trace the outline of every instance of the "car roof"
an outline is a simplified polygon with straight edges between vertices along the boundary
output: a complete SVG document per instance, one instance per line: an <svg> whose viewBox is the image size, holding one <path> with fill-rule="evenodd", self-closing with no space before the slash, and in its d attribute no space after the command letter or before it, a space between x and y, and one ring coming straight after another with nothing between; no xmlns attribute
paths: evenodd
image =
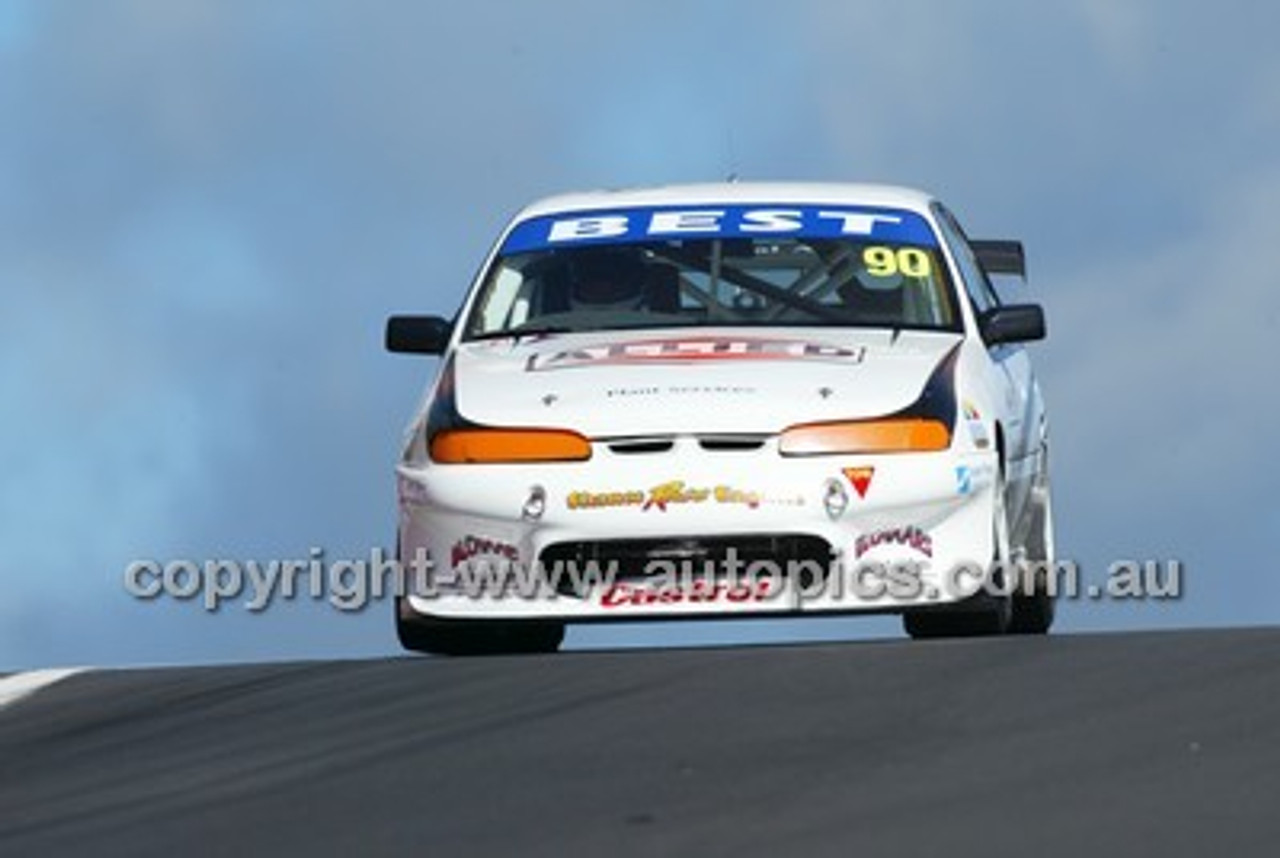
<svg viewBox="0 0 1280 858"><path fill-rule="evenodd" d="M516 220L564 212L679 205L789 204L793 205L810 204L853 205L904 209L927 212L935 197L915 188L877 184L783 182L723 182L718 183L685 184L569 193L548 197L532 203L518 213Z"/></svg>

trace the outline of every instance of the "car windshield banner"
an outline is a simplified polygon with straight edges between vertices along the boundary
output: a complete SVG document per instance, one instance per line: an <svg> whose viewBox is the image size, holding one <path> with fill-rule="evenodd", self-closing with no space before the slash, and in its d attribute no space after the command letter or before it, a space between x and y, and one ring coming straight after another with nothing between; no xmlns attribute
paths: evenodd
<svg viewBox="0 0 1280 858"><path fill-rule="evenodd" d="M575 246L724 238L750 239L763 238L863 238L895 244L936 247L938 242L926 219L916 212L897 209L832 205L796 206L774 205L722 205L631 208L566 212L530 218L514 226L500 250L504 255Z"/></svg>

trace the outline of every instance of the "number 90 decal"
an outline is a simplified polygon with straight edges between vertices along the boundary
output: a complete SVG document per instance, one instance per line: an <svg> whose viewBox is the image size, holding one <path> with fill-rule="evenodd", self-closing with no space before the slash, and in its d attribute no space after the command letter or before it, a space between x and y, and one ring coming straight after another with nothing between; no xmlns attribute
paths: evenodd
<svg viewBox="0 0 1280 858"><path fill-rule="evenodd" d="M932 272L931 259L925 251L915 248L907 247L895 249L885 246L872 246L864 249L862 257L864 265L870 274L877 277L890 277L900 273L908 277L919 278L929 277Z"/></svg>

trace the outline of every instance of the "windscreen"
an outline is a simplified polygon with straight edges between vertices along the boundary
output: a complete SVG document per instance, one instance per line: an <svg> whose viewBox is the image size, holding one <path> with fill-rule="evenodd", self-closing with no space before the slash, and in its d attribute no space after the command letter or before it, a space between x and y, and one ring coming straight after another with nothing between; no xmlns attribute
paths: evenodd
<svg viewBox="0 0 1280 858"><path fill-rule="evenodd" d="M464 338L473 339L523 334L702 326L837 326L959 330L954 294L932 229L920 214L904 210L852 207L721 206L701 208L655 208L563 213L521 221L508 235L482 283L465 326Z"/></svg>

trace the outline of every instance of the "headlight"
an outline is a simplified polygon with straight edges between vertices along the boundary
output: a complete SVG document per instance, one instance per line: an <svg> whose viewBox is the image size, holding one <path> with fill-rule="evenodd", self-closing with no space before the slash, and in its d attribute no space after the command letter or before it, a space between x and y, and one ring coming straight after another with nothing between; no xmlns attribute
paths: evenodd
<svg viewBox="0 0 1280 858"><path fill-rule="evenodd" d="M547 429L502 429L477 427L453 429L439 432L431 439L429 449L433 462L447 464L478 463L503 463L577 461L588 460L591 456L591 446L586 438L576 432Z"/></svg>
<svg viewBox="0 0 1280 858"><path fill-rule="evenodd" d="M591 459L591 443L579 433L569 430L545 428L502 428L483 426L466 419L459 414L456 405L456 383L453 357L450 357L442 369L442 376L427 415L425 431L429 455L432 461L443 464L579 461Z"/></svg>
<svg viewBox="0 0 1280 858"><path fill-rule="evenodd" d="M791 427L782 433L779 440L779 452L785 456L933 451L948 449L951 442L951 431L943 421L928 418L896 417L885 419L807 424Z"/></svg>
<svg viewBox="0 0 1280 858"><path fill-rule="evenodd" d="M796 425L782 431L779 440L779 452L785 456L942 451L950 447L956 416L956 405L953 376L960 347L958 343L938 363L915 402L905 409L881 418L824 422Z"/></svg>

